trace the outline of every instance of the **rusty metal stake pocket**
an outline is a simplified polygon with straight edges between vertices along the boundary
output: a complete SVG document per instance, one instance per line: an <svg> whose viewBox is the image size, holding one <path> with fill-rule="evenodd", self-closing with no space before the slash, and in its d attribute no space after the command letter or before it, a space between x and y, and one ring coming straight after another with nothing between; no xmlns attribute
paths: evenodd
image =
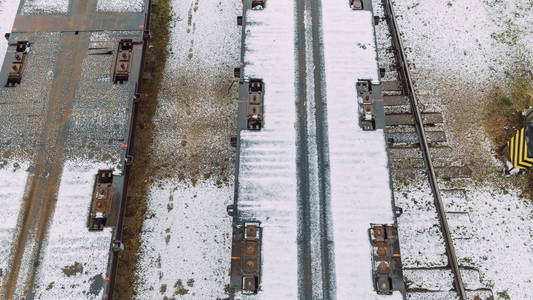
<svg viewBox="0 0 533 300"><path fill-rule="evenodd" d="M372 95L372 85L370 80L359 80L356 84L358 107L358 116L360 125L363 130L367 131L376 129L375 112L374 103L374 99Z"/></svg>
<svg viewBox="0 0 533 300"><path fill-rule="evenodd" d="M9 49L8 47L7 53L9 61L9 65L8 78L5 87L16 86L16 84L20 84L22 76L23 68L26 56L29 52L30 48L30 44L26 41L18 41L17 43L9 44Z"/></svg>
<svg viewBox="0 0 533 300"><path fill-rule="evenodd" d="M264 94L263 96L264 89L264 85L262 79L249 79L249 89L248 91L249 95L249 99L247 105L247 128L250 130L260 130L263 126L263 120L264 116L263 112L263 108Z"/></svg>
<svg viewBox="0 0 533 300"><path fill-rule="evenodd" d="M113 81L116 85L117 82L122 84L126 81L128 81L130 72L133 46L133 43L131 39L124 39L120 41L118 46L116 60L113 77Z"/></svg>
<svg viewBox="0 0 533 300"><path fill-rule="evenodd" d="M234 226L233 231L232 267L231 273L233 278L232 281L233 282L232 289L236 290L240 290L242 294L258 294L261 268L261 241L262 231L259 222L250 221Z"/></svg>
<svg viewBox="0 0 533 300"><path fill-rule="evenodd" d="M112 203L113 189L112 191L113 175L112 170L99 170L96 177L91 204L91 208L89 218L89 222L88 226L90 231L98 231L103 230L110 213Z"/></svg>
<svg viewBox="0 0 533 300"><path fill-rule="evenodd" d="M379 294L385 294L390 295L395 290L400 290L404 289L400 252L397 228L395 225L371 224L371 226L368 230L370 242L372 247L372 271L375 291Z"/></svg>

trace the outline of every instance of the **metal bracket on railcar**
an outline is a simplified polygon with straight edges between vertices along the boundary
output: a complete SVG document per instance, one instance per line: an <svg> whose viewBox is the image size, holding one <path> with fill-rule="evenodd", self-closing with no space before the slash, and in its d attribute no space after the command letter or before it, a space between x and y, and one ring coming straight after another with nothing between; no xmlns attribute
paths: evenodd
<svg viewBox="0 0 533 300"><path fill-rule="evenodd" d="M357 98L359 106L358 112L360 125L363 130L375 130L376 128L375 114L374 103L374 99L372 95L372 85L370 80L359 80L356 84Z"/></svg>
<svg viewBox="0 0 533 300"><path fill-rule="evenodd" d="M123 242L120 240L115 240L115 238L112 242L112 247L111 247L113 252L119 252L124 251L124 247L125 249Z"/></svg>
<svg viewBox="0 0 533 300"><path fill-rule="evenodd" d="M350 7L354 10L363 10L363 1L361 0L350 0Z"/></svg>
<svg viewBox="0 0 533 300"><path fill-rule="evenodd" d="M5 86L7 87L12 86L16 86L16 84L20 84L21 80L22 74L25 58L30 49L30 44L26 41L18 41L17 43L9 44L9 49L8 47L7 53L9 60L9 66L8 79Z"/></svg>
<svg viewBox="0 0 533 300"><path fill-rule="evenodd" d="M395 206L393 210L395 217L400 217L403 213L403 208L396 206Z"/></svg>
<svg viewBox="0 0 533 300"><path fill-rule="evenodd" d="M380 78L383 78L386 74L386 68L382 67L380 67L379 70Z"/></svg>
<svg viewBox="0 0 533 300"><path fill-rule="evenodd" d="M404 288L401 260L398 236L397 227L394 225L372 224L368 231L370 242L372 246L372 271L375 291L379 294L385 294L389 295L396 290L401 292Z"/></svg>
<svg viewBox="0 0 533 300"><path fill-rule="evenodd" d="M94 187L89 218L89 231L103 230L105 225L111 209L112 200L112 196L113 170L99 170L96 176L96 179Z"/></svg>
<svg viewBox="0 0 533 300"><path fill-rule="evenodd" d="M140 94L142 93L135 93L134 96L134 103L141 103L147 101L148 97L149 97L148 93Z"/></svg>
<svg viewBox="0 0 533 300"><path fill-rule="evenodd" d="M237 148L238 140L237 136L231 136L230 139L230 143L231 147L236 148Z"/></svg>
<svg viewBox="0 0 533 300"><path fill-rule="evenodd" d="M125 81L128 81L129 77L133 47L133 43L131 39L123 39L119 41L116 59L116 61L113 78L114 83L120 82L121 84Z"/></svg>
<svg viewBox="0 0 533 300"><path fill-rule="evenodd" d="M231 288L246 295L257 294L259 288L261 264L261 248L262 230L259 222L253 221L247 221L233 227L233 245L232 249L231 282Z"/></svg>
<svg viewBox="0 0 533 300"><path fill-rule="evenodd" d="M144 32L143 30L143 39L144 41L148 41L152 39L152 35L150 31L149 30L145 30Z"/></svg>
<svg viewBox="0 0 533 300"><path fill-rule="evenodd" d="M251 3L251 8L255 10L261 10L265 8L265 0L252 0Z"/></svg>
<svg viewBox="0 0 533 300"><path fill-rule="evenodd" d="M249 99L247 105L247 128L250 130L261 130L263 123L264 114L263 113L263 95L264 87L262 79L250 79L249 82L249 89L248 87Z"/></svg>
<svg viewBox="0 0 533 300"><path fill-rule="evenodd" d="M229 216L234 216L236 212L236 206L233 204L229 204L231 205L227 205L226 210Z"/></svg>

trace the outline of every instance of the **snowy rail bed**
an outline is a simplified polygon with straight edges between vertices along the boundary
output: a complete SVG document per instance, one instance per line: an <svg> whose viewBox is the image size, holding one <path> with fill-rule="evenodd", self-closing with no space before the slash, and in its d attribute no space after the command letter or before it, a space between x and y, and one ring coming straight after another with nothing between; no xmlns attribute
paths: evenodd
<svg viewBox="0 0 533 300"><path fill-rule="evenodd" d="M0 220L2 220L0 227L0 275L0 287L5 277L3 274L7 273L8 261L17 225L18 212L21 207L27 179L29 164L12 161L2 160L0 163L0 207L3 207L0 211Z"/></svg>

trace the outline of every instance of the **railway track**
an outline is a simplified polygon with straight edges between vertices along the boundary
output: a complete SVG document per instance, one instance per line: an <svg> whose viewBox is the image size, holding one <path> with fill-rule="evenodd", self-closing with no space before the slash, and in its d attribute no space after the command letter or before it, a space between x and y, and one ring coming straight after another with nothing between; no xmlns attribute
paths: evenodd
<svg viewBox="0 0 533 300"><path fill-rule="evenodd" d="M386 74L383 84L386 119L386 136L388 140L395 199L404 198L406 202L411 201L404 210L406 227L402 228L402 218L399 222L399 230L425 237L412 241L401 240L402 247L417 250L409 251L402 251L407 284L407 295L409 299L426 299L429 292L440 299L492 299L492 291L479 285L479 276L478 271L471 267L462 265L456 251L456 244L467 238L472 231L467 211L451 211L449 199L466 199L464 190L449 188L443 181L450 181L456 179L470 179L471 172L469 168L454 160L451 154L452 150L447 144L446 135L443 127L444 119L437 107L425 106L419 100L415 91L415 83L408 63L396 17L390 0L382 0L383 15L379 20L386 20L385 34L378 38L378 45L388 49L380 49L380 60ZM422 192L417 194L412 188L402 188L413 181L423 182ZM447 279L453 280L453 284L448 283ZM441 281L432 279L439 277ZM468 277L468 283L463 279Z"/></svg>

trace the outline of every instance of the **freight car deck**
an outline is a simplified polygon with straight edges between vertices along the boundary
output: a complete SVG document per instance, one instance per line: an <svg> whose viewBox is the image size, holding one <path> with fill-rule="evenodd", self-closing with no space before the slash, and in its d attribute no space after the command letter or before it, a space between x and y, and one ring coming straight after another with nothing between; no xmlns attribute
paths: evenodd
<svg viewBox="0 0 533 300"><path fill-rule="evenodd" d="M0 232L0 298L5 299L89 299L106 298L110 295L117 255L122 246L120 242L122 209L125 198L125 183L132 160L130 153L135 104L141 97L137 94L146 39L150 4L149 0L107 2L103 0L38 1L22 0L11 33L7 36L9 44L0 75L0 179L0 206L7 208L1 215L6 219Z"/></svg>
<svg viewBox="0 0 533 300"><path fill-rule="evenodd" d="M240 76L238 153L235 203L227 211L234 216L231 273L231 299L400 299L403 287L397 234L395 228L395 211L392 199L385 138L383 132L384 122L383 101L377 62L371 1L354 1L351 8L346 0L323 1L315 0L303 1L244 1L244 14L238 22L243 26L242 65L235 73Z"/></svg>

